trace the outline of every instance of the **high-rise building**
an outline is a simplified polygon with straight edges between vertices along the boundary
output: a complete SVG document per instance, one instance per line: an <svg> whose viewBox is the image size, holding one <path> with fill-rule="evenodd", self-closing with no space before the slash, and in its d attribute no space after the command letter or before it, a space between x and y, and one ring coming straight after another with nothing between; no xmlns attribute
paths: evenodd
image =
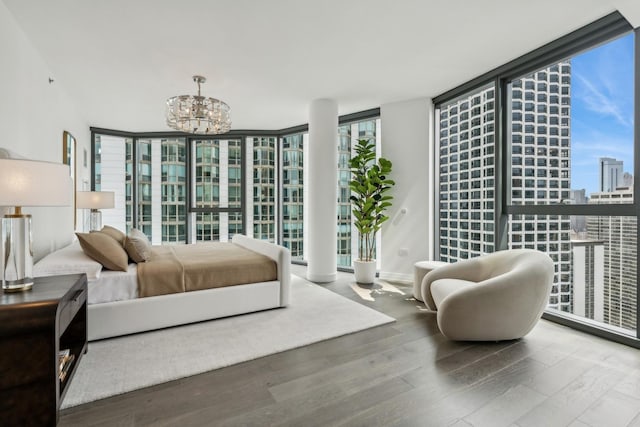
<svg viewBox="0 0 640 427"><path fill-rule="evenodd" d="M283 239L282 244L290 250L292 259L297 260L302 260L304 252L304 158L304 134L296 134L284 137L282 141L282 207L283 211L282 220L282 231Z"/></svg>
<svg viewBox="0 0 640 427"><path fill-rule="evenodd" d="M133 225L133 216L135 211L137 218L137 227L146 234L153 244L180 243L186 242L186 144L184 138L140 139L135 144L136 159L134 159L134 143L132 139L102 135L96 135L95 172L95 189L115 191L116 197L115 209L105 211L103 217L105 224L109 224L128 232ZM134 167L137 178L137 205L133 201L133 185Z"/></svg>
<svg viewBox="0 0 640 427"><path fill-rule="evenodd" d="M495 133L494 106L495 91L492 87L481 89L471 95L440 107L439 136L439 234L440 260L448 262L470 258L494 251L494 165Z"/></svg>
<svg viewBox="0 0 640 427"><path fill-rule="evenodd" d="M336 218L337 224L337 266L342 267L350 267L357 252L357 232L354 227L351 212L351 192L349 184L351 177L349 162L353 153L354 142L358 139L372 139L376 141L377 147L377 155L380 156L380 118L375 118L343 124L338 127L338 151L337 202ZM282 244L290 249L293 259L303 260L304 256L304 240L303 226L305 213L303 208L304 202L305 147L308 142L308 134L293 134L282 137L282 207L283 211L282 232L283 239ZM379 248L380 239L376 241Z"/></svg>
<svg viewBox="0 0 640 427"><path fill-rule="evenodd" d="M512 82L511 99L512 125L511 132L512 154L512 183L511 204L516 205L532 204L537 205L559 204L570 199L570 112L571 66L569 62L560 62ZM536 249L548 254L556 262L557 270L549 303L550 307L567 312L571 311L571 276L570 217L553 215L513 215L510 219L510 248L526 247Z"/></svg>
<svg viewBox="0 0 640 427"><path fill-rule="evenodd" d="M249 214L247 228L253 231L253 238L276 242L276 184L275 179L276 171L275 156L277 139L273 137L249 137L246 142L252 153L252 173L251 200L247 200L247 209L253 214Z"/></svg>
<svg viewBox="0 0 640 427"><path fill-rule="evenodd" d="M602 322L615 327L619 327L629 330L635 330L636 326L637 260L637 222L635 217L623 216L587 216L587 234L590 239L604 241L603 318ZM610 192L592 193L589 203L596 204L616 204L631 203L633 199L633 188L627 188Z"/></svg>
<svg viewBox="0 0 640 427"><path fill-rule="evenodd" d="M618 187L623 186L623 162L613 158L603 157L599 159L599 192L614 192Z"/></svg>
<svg viewBox="0 0 640 427"><path fill-rule="evenodd" d="M441 106L439 126L439 243L441 260L450 262L494 251L495 205L494 183L495 169L495 124L493 108L495 95L493 85L475 91L468 96ZM512 124L508 137L511 143L511 205L535 204L557 204L570 199L570 105L571 67L569 62L561 62L511 82L510 94ZM558 267L549 303L550 307L566 311L571 311L571 273L570 220L568 216L512 215L509 219L509 248L525 247L540 250L550 255Z"/></svg>
<svg viewBox="0 0 640 427"><path fill-rule="evenodd" d="M187 176L186 165L186 145L184 139L169 139L161 141L161 174L160 189L161 211L161 239L163 243L185 243L187 238L186 213Z"/></svg>
<svg viewBox="0 0 640 427"><path fill-rule="evenodd" d="M242 217L241 213L242 203L242 144L240 140L204 139L192 141L193 194L191 202L195 208L201 209L195 215L193 223L191 241L228 241L234 234L242 232Z"/></svg>
<svg viewBox="0 0 640 427"><path fill-rule="evenodd" d="M585 204L589 201L586 195L586 189L580 189L578 190L570 190L569 195L570 193L569 202L571 204Z"/></svg>
<svg viewBox="0 0 640 427"><path fill-rule="evenodd" d="M570 190L569 204L579 205L588 204L588 198L586 195L586 189L580 189L578 190ZM586 233L586 218L583 216L571 216L570 220L572 233Z"/></svg>
<svg viewBox="0 0 640 427"><path fill-rule="evenodd" d="M604 277L605 241L587 238L587 236L579 237L572 233L571 245L572 249L573 276L572 293L572 314L604 323L604 313L605 309L604 300Z"/></svg>

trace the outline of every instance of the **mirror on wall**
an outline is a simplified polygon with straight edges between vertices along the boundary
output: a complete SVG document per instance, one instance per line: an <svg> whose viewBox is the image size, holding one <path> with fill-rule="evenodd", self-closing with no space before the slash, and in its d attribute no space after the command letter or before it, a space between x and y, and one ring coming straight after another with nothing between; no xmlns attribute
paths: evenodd
<svg viewBox="0 0 640 427"><path fill-rule="evenodd" d="M65 131L63 133L63 150L62 162L69 166L70 174L73 184L73 226L75 230L77 223L76 204L76 190L75 186L76 172L76 141L74 137L69 132Z"/></svg>

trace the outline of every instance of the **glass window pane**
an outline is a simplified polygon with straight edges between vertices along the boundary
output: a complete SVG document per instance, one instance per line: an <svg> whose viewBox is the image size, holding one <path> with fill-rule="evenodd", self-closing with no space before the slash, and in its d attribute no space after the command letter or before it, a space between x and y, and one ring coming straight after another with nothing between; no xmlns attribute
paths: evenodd
<svg viewBox="0 0 640 427"><path fill-rule="evenodd" d="M506 127L510 130L512 176L519 172L522 164L529 165L528 176L548 176L554 178L534 192L524 191L523 183L511 181L511 204L586 204L590 198L605 193L625 192L633 185L634 131L634 39L632 33L612 41L511 82L509 86L511 126ZM521 94L523 86L525 99L531 99L531 112L526 114L524 121L539 124L520 126ZM527 141L536 142L535 150L522 152ZM545 83L548 76L556 83L550 86ZM558 90L563 96L552 96Z"/></svg>
<svg viewBox="0 0 640 427"><path fill-rule="evenodd" d="M275 159L276 145L276 137L248 137L247 142L253 150L253 182L252 186L253 190L253 196L248 203L254 207L247 210L252 213L252 229L254 238L275 242L276 238L276 185L275 181L276 171Z"/></svg>
<svg viewBox="0 0 640 427"><path fill-rule="evenodd" d="M133 225L133 194L132 190L133 180L133 140L129 138L95 134L95 173L94 178L96 191L115 191L115 208L102 210L103 224L110 225L124 232L129 232ZM84 231L88 229L88 209L81 212Z"/></svg>
<svg viewBox="0 0 640 427"><path fill-rule="evenodd" d="M304 154L303 145L303 134L284 136L282 142L283 168L282 197L283 215L282 245L286 247L290 250L292 259L297 260L302 260L304 255L303 233L304 233L303 211L304 205L303 158Z"/></svg>
<svg viewBox="0 0 640 427"><path fill-rule="evenodd" d="M351 252L352 240L352 235L356 236L356 230L352 234L351 217L351 206L349 184L351 176L349 165L352 151L352 144L357 138L357 132L353 130L351 124L346 124L338 128L339 141L338 146L338 200L336 213L337 217L337 262L338 266L351 267L352 263L352 256Z"/></svg>
<svg viewBox="0 0 640 427"><path fill-rule="evenodd" d="M509 219L509 247L538 249L547 253L556 264L555 275L548 308L609 329L619 333L635 335L636 327L636 300L637 250L636 246L637 222L636 217L620 216L574 216L548 215L512 215ZM580 232L575 229L585 230Z"/></svg>
<svg viewBox="0 0 640 427"><path fill-rule="evenodd" d="M495 251L492 235L494 223L494 162L495 158L494 117L494 86L485 86L461 98L440 106L439 111L439 189L439 234L440 240L439 254L442 261L451 262ZM470 132L461 132L462 127L468 127ZM470 103L471 109L461 108ZM471 234L467 230L476 231Z"/></svg>
<svg viewBox="0 0 640 427"><path fill-rule="evenodd" d="M187 242L186 227L186 142L184 138L159 138L155 139L138 139L137 144L137 176L138 182L137 221L137 227L146 234L152 244L183 243Z"/></svg>

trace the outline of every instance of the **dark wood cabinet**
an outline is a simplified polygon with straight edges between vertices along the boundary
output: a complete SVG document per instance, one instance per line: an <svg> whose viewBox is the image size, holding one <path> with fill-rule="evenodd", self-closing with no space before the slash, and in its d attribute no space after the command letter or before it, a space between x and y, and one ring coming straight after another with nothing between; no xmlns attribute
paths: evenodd
<svg viewBox="0 0 640 427"><path fill-rule="evenodd" d="M87 350L87 279L85 274L70 275L36 278L32 290L18 293L0 293L0 417L2 426L53 426L57 423L60 404L82 356ZM67 348L74 358L63 380L60 380L59 352Z"/></svg>

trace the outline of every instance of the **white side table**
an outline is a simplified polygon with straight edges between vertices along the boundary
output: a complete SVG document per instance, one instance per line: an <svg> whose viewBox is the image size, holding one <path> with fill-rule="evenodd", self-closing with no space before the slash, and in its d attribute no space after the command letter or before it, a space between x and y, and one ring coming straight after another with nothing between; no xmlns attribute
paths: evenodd
<svg viewBox="0 0 640 427"><path fill-rule="evenodd" d="M420 301L424 301L423 300L420 290L422 281L425 276L430 272L436 268L447 264L446 262L438 261L419 261L414 264L414 271L413 294L415 299Z"/></svg>

